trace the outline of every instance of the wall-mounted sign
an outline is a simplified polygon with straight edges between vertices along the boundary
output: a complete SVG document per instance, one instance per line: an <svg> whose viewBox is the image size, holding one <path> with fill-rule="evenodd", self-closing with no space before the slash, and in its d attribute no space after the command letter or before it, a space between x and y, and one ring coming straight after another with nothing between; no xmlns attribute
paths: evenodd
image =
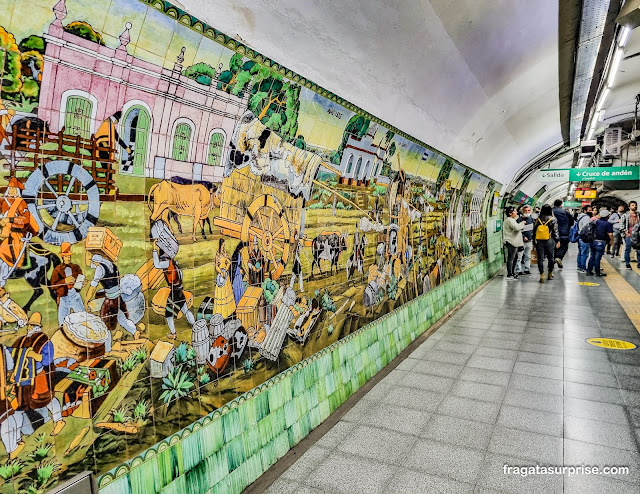
<svg viewBox="0 0 640 494"><path fill-rule="evenodd" d="M564 201L563 203L563 207L568 208L580 208L583 204L582 202L576 201Z"/></svg>
<svg viewBox="0 0 640 494"><path fill-rule="evenodd" d="M597 197L597 193L596 189L588 188L578 188L575 192L575 198L578 199L594 199Z"/></svg>
<svg viewBox="0 0 640 494"><path fill-rule="evenodd" d="M608 181L631 180L638 180L640 177L640 167L636 166L630 166L626 167L602 167L582 168L570 169L570 181Z"/></svg>
<svg viewBox="0 0 640 494"><path fill-rule="evenodd" d="M499 191L494 191L493 196L492 208L492 212L491 215L494 216L498 214L499 202Z"/></svg>
<svg viewBox="0 0 640 494"><path fill-rule="evenodd" d="M570 169L549 169L545 170L539 170L536 175L537 182L543 183L552 182L568 182Z"/></svg>
<svg viewBox="0 0 640 494"><path fill-rule="evenodd" d="M521 191L519 191L513 196L512 201L519 204L524 204L531 205L534 203L534 199Z"/></svg>
<svg viewBox="0 0 640 494"><path fill-rule="evenodd" d="M629 166L627 167L600 167L538 170L537 175L537 181L542 183L551 182L571 182L594 181L640 180L640 167L636 166Z"/></svg>

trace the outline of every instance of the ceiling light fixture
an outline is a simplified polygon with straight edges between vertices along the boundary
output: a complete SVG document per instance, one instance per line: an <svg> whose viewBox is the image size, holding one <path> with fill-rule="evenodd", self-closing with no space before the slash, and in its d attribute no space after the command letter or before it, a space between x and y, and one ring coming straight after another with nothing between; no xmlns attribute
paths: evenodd
<svg viewBox="0 0 640 494"><path fill-rule="evenodd" d="M629 27L623 27L620 37L618 45L621 47L625 46L630 34L631 30Z"/></svg>
<svg viewBox="0 0 640 494"><path fill-rule="evenodd" d="M614 80L618 70L623 54L623 48L618 48L615 52L611 66L609 72L607 82L607 87L613 87Z"/></svg>
<svg viewBox="0 0 640 494"><path fill-rule="evenodd" d="M610 91L610 87L606 87L603 91L596 107L595 111L596 113L600 111Z"/></svg>

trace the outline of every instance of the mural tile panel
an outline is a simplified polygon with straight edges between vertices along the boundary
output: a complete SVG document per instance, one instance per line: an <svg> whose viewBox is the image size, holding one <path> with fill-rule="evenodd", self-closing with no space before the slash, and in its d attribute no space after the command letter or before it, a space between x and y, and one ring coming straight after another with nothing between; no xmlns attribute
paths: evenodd
<svg viewBox="0 0 640 494"><path fill-rule="evenodd" d="M501 244L488 212L496 184L231 39L166 2L139 0L7 0L0 30L0 45L6 56L0 100L0 210L0 403L4 407L1 421L0 492L43 492L84 469L120 472L103 476L103 492L206 492L239 492L314 428L414 339L489 275Z"/></svg>

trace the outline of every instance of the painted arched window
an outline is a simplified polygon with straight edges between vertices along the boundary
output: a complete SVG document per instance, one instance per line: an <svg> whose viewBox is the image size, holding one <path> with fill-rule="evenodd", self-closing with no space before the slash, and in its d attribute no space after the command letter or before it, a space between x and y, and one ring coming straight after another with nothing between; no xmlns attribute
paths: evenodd
<svg viewBox="0 0 640 494"><path fill-rule="evenodd" d="M373 175L373 177L377 177L380 165L380 163L378 163L375 167Z"/></svg>
<svg viewBox="0 0 640 494"><path fill-rule="evenodd" d="M123 122L123 131L121 137L128 146L132 150L133 156L128 156L125 149L121 151L123 160L122 171L125 173L130 173L138 175L142 175L146 164L148 147L151 129L151 117L147 109L140 105L134 105L126 111Z"/></svg>
<svg viewBox="0 0 640 494"><path fill-rule="evenodd" d="M351 172L353 164L353 156L352 154L349 158L347 166L346 174L352 173Z"/></svg>
<svg viewBox="0 0 640 494"><path fill-rule="evenodd" d="M88 98L77 95L72 95L66 98L64 128L65 126L65 134L70 135L79 136L83 138L89 138L91 133L91 120L93 112L93 102Z"/></svg>
<svg viewBox="0 0 640 494"><path fill-rule="evenodd" d="M359 157L357 162L355 174L355 178L358 178L359 176L362 164L362 157Z"/></svg>
<svg viewBox="0 0 640 494"><path fill-rule="evenodd" d="M192 128L190 124L185 122L177 124L174 131L172 153L172 159L179 161L188 161L192 134Z"/></svg>
<svg viewBox="0 0 640 494"><path fill-rule="evenodd" d="M217 129L212 132L209 142L207 162L208 165L217 166L221 164L225 141L225 134L221 129Z"/></svg>
<svg viewBox="0 0 640 494"><path fill-rule="evenodd" d="M365 167L363 176L363 180L367 180L368 179L368 175L370 171L371 167L371 162L372 161L368 160L365 165Z"/></svg>

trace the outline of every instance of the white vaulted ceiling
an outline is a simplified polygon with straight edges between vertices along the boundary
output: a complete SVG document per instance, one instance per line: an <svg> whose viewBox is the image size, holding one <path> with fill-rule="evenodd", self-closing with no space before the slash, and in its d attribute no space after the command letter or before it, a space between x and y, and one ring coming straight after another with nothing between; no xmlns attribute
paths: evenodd
<svg viewBox="0 0 640 494"><path fill-rule="evenodd" d="M465 164L504 183L509 181L517 170L537 154L561 141L558 89L558 0L365 0L180 0L186 11L232 36L237 35L251 47Z"/></svg>

